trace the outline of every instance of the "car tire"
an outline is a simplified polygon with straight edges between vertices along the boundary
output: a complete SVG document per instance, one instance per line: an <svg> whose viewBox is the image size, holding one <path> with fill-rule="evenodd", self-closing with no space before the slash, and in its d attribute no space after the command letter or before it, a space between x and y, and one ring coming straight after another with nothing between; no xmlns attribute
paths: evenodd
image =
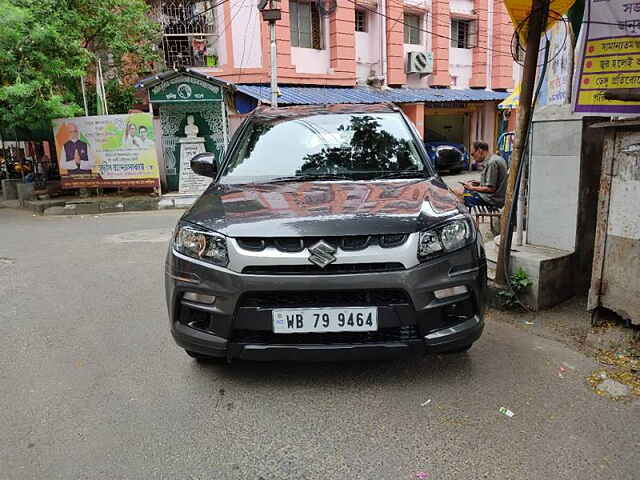
<svg viewBox="0 0 640 480"><path fill-rule="evenodd" d="M193 351L185 350L186 354L194 359L199 363L217 363L221 364L225 363L226 359L225 357L216 357L204 355Z"/></svg>
<svg viewBox="0 0 640 480"><path fill-rule="evenodd" d="M466 352L470 349L473 344L469 344L460 347L452 348L451 350L447 350L441 353L448 354L461 354Z"/></svg>

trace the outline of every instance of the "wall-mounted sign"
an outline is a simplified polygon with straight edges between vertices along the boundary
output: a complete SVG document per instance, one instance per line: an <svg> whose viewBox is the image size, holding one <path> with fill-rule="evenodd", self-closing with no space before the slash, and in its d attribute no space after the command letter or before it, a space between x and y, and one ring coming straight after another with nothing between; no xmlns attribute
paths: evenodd
<svg viewBox="0 0 640 480"><path fill-rule="evenodd" d="M605 1L591 0L587 3L584 18L586 25L581 31L581 43L579 48L578 73L574 86L574 108L576 112L604 114L628 113L633 114L640 114L640 102L627 102L605 99L604 92L608 90L626 88L640 88L640 2L631 2L627 0L609 0Z"/></svg>
<svg viewBox="0 0 640 480"><path fill-rule="evenodd" d="M571 39L573 35L569 21L558 22L552 27L542 36L540 44L540 56L544 55L544 50L547 38L550 40L547 70L538 97L537 106L569 104L571 97L571 76L573 69L573 48ZM541 72L541 66L538 66L538 72L536 83L539 83L539 76Z"/></svg>
<svg viewBox="0 0 640 480"><path fill-rule="evenodd" d="M152 103L171 103L194 102L205 102L222 101L222 89L218 86L197 78L189 76L182 75L163 82L149 89L150 99Z"/></svg>

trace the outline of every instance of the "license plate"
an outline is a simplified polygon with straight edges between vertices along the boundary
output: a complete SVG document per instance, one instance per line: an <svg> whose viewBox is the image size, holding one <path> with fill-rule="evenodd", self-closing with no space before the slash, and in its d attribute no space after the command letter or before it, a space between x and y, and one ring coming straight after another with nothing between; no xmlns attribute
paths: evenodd
<svg viewBox="0 0 640 480"><path fill-rule="evenodd" d="M321 332L348 332L377 331L377 307L351 307L349 308L321 308L299 309L276 309L272 311L274 333L298 333Z"/></svg>

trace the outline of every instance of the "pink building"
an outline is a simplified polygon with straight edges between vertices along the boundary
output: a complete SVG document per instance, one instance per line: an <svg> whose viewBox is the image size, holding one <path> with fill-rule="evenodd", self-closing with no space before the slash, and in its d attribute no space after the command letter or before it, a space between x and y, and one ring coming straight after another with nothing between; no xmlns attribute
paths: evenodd
<svg viewBox="0 0 640 480"><path fill-rule="evenodd" d="M281 104L308 103L328 103L390 100L402 106L426 141L439 136L468 145L477 138L495 142L499 127L496 105L514 85L514 63L510 55L510 43L513 30L501 0L337 0L335 9L325 10L332 2L308 0L281 0L282 19L277 22L278 76L281 91ZM153 4L155 14L164 28L163 49L167 66L196 67L199 72L239 86L241 98L236 102L241 114L251 108L252 102L269 103L270 66L268 28L257 9L258 0L196 1L192 0L156 0ZM233 126L234 115L229 112Z"/></svg>

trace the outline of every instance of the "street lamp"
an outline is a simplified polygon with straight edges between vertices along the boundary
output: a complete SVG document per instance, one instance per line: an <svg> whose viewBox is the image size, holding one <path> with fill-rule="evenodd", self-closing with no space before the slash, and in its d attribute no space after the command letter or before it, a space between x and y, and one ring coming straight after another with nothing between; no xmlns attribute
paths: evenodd
<svg viewBox="0 0 640 480"><path fill-rule="evenodd" d="M270 49L271 71L271 106L275 108L277 105L278 90L277 81L277 61L276 38L276 21L280 20L281 18L280 0L260 0L258 7L262 14L263 20L269 22L270 36Z"/></svg>

